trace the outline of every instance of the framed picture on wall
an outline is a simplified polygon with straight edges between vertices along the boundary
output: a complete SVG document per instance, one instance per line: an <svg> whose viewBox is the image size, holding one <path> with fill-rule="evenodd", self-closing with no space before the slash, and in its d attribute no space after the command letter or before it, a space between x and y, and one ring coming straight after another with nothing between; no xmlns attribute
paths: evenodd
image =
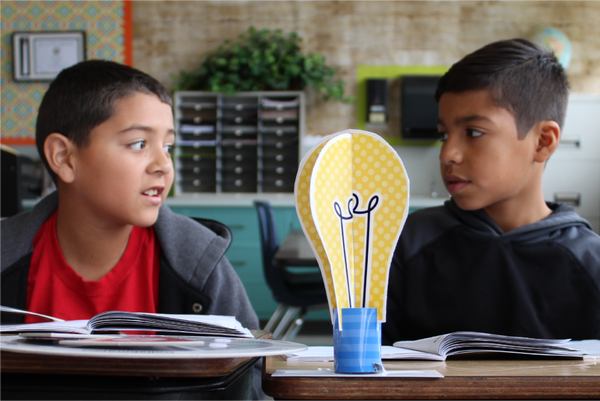
<svg viewBox="0 0 600 401"><path fill-rule="evenodd" d="M85 31L70 31L68 32L13 32L13 76L15 81L50 81L63 69L86 59Z"/></svg>

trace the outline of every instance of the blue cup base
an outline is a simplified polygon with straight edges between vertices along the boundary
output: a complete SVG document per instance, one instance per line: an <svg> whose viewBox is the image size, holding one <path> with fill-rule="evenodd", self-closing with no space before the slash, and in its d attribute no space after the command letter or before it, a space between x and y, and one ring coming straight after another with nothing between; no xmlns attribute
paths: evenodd
<svg viewBox="0 0 600 401"><path fill-rule="evenodd" d="M337 312L337 310L334 310L334 369L336 373L366 374L380 372L383 366L381 359L381 323L377 322L377 308L344 308L342 311L342 330L340 330ZM377 364L381 369L376 368Z"/></svg>

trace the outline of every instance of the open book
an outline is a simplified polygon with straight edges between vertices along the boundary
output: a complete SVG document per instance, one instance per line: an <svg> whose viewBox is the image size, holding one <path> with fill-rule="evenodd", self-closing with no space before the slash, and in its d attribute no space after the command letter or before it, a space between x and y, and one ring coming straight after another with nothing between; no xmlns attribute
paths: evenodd
<svg viewBox="0 0 600 401"><path fill-rule="evenodd" d="M600 340L576 341L571 341L567 339L540 339L498 335L476 332L456 332L452 333L413 341L403 341L395 342L393 346L381 346L381 360L413 360L444 361L449 356L464 354L487 353L504 353L527 356L544 357L559 357L582 358L588 355L600 355ZM333 346L314 346L304 350L283 356L287 361L304 362L334 362Z"/></svg>
<svg viewBox="0 0 600 401"><path fill-rule="evenodd" d="M232 316L208 315L141 313L114 311L109 311L97 315L88 320L55 321L40 323L18 324L4 324L0 326L0 333L64 333L87 334L98 334L110 332L129 331L148 331L169 334L240 337L253 338L251 332ZM31 314L31 312L21 311L9 308L2 307L2 312Z"/></svg>
<svg viewBox="0 0 600 401"><path fill-rule="evenodd" d="M399 341L394 343L394 347L413 350L440 356L444 358L455 355L479 353L502 353L515 354L527 356L572 357L576 358L583 357L584 353L577 349L569 347L569 339L542 339L499 335L477 332L458 332L412 341Z"/></svg>

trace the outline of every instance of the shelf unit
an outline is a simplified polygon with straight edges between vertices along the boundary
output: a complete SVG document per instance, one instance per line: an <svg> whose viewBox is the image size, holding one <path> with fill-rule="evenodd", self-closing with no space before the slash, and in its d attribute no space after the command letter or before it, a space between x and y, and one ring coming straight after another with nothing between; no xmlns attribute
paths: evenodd
<svg viewBox="0 0 600 401"><path fill-rule="evenodd" d="M242 92L230 96L221 93L186 91L175 93L175 113L176 135L174 196L196 193L260 193L293 192L304 129L304 92Z"/></svg>

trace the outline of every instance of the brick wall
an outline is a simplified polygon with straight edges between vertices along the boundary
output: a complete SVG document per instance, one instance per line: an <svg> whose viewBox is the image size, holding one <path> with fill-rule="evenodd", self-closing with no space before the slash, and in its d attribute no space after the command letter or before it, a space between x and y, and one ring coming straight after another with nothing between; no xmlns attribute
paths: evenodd
<svg viewBox="0 0 600 401"><path fill-rule="evenodd" d="M536 24L553 26L562 30L571 41L573 58L567 71L574 92L600 93L600 1L443 1L220 1L134 1L133 6L133 65L156 77L169 88L173 87L170 75L182 69L190 70L200 65L204 55L212 50L226 38L234 39L251 26L297 32L304 40L304 51L324 53L330 65L338 68L350 94L355 94L356 67L360 65L450 65L466 54L492 41L524 36ZM356 122L354 105L331 103L323 104L308 94L307 132L316 135L326 135L342 129L355 127Z"/></svg>

